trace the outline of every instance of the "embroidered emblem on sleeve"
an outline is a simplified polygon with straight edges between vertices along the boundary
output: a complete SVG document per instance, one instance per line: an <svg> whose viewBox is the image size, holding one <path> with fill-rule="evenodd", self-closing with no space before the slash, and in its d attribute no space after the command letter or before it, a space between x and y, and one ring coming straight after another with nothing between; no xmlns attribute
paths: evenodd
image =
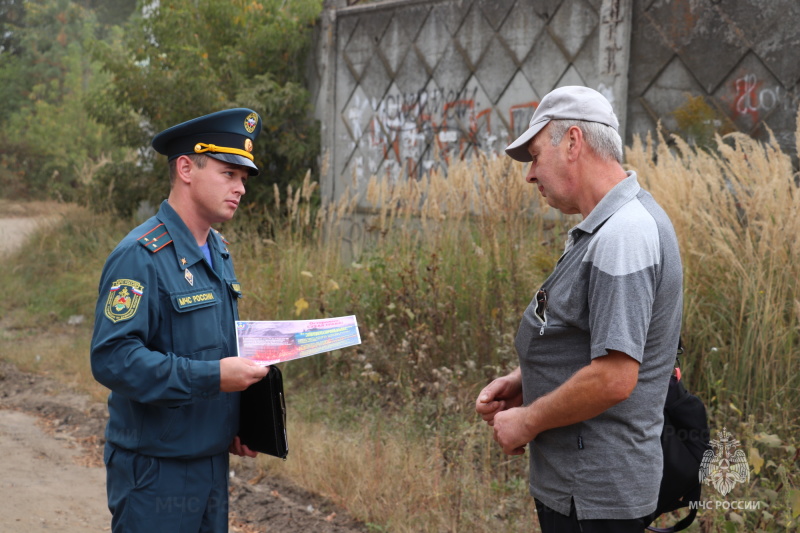
<svg viewBox="0 0 800 533"><path fill-rule="evenodd" d="M109 292L105 307L105 316L115 323L133 318L137 310L145 287L140 283L136 281L127 279L120 279L113 282Z"/></svg>

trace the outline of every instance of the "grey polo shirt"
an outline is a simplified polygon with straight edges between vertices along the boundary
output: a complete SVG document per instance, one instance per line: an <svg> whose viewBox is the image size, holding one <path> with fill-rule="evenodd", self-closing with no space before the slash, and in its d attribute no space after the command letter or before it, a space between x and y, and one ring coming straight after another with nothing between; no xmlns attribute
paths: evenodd
<svg viewBox="0 0 800 533"><path fill-rule="evenodd" d="M662 471L661 433L665 398L680 333L682 306L682 269L677 239L671 221L651 195L639 186L635 173L629 172L628 177L614 187L582 222L570 230L566 249L549 278L543 284L548 299L543 321L536 313L536 296L524 313L515 342L520 361L525 406L558 387L579 369L612 350L622 351L640 362L638 383L630 397L594 418L575 424L542 432L530 445L530 494L555 510L568 516L573 498L579 519L634 519L655 511Z"/></svg>

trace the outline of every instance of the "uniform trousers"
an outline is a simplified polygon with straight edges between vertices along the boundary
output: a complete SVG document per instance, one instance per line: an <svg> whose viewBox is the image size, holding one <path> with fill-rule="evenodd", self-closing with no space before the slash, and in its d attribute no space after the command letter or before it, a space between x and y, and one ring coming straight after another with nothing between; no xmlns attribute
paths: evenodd
<svg viewBox="0 0 800 533"><path fill-rule="evenodd" d="M105 443L104 460L106 465L108 506L112 514L112 533L222 533L228 531L228 487L229 457L227 452L204 458L184 460L153 457L139 454Z"/></svg>

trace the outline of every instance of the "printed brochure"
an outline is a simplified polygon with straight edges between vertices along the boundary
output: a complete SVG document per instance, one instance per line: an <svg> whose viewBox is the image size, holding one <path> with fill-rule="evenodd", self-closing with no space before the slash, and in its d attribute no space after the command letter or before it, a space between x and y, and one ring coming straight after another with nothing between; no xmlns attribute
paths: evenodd
<svg viewBox="0 0 800 533"><path fill-rule="evenodd" d="M236 321L238 356L252 360L262 366L271 365L359 344L361 343L356 317L352 315L343 317L313 320L271 321Z"/></svg>

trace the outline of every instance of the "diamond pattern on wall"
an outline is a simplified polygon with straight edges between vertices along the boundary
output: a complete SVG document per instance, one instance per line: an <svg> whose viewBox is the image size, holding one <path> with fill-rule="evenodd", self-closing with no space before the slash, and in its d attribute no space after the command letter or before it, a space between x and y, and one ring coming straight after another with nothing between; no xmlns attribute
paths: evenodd
<svg viewBox="0 0 800 533"><path fill-rule="evenodd" d="M568 68L569 63L561 48L557 46L548 32L542 32L541 36L520 68L538 95L543 95L550 91Z"/></svg>
<svg viewBox="0 0 800 533"><path fill-rule="evenodd" d="M599 17L592 6L584 0L565 0L553 18L551 24L551 32L567 54L568 58L573 59L586 43L589 36L595 29L599 22Z"/></svg>
<svg viewBox="0 0 800 533"><path fill-rule="evenodd" d="M345 17L337 20L336 28L337 38L339 42L338 50L342 50L349 42L355 29L358 25L359 19L358 17Z"/></svg>
<svg viewBox="0 0 800 533"><path fill-rule="evenodd" d="M599 51L597 46L586 45L581 49L573 61L573 66L580 74L582 79L587 80L596 80L599 76L599 63L598 55ZM596 42L599 40L598 29L596 29L588 36L587 43ZM596 84L590 86L596 88Z"/></svg>
<svg viewBox="0 0 800 533"><path fill-rule="evenodd" d="M645 13L649 21L660 35L666 39L672 49L676 51L690 71L697 77L706 92L713 92L719 83L736 63L742 58L748 47L741 38L742 32L733 22L722 23L716 10L704 4L689 4L659 3ZM725 53L719 54L720 47L724 47Z"/></svg>
<svg viewBox="0 0 800 533"><path fill-rule="evenodd" d="M367 65L374 54L375 48L371 34L364 29L364 24L359 24L348 43L343 50L342 57L347 67L350 71L356 81L359 83Z"/></svg>
<svg viewBox="0 0 800 533"><path fill-rule="evenodd" d="M634 10L632 26L639 29L631 34L630 58L631 64L637 67L629 69L628 77L629 83L629 95L640 95L674 56L675 52L669 42L661 32L660 26L652 16L646 14L637 1L633 5Z"/></svg>
<svg viewBox="0 0 800 533"><path fill-rule="evenodd" d="M433 73L433 77L440 87L460 91L464 84L471 74L471 71L464 58L463 54L458 51L456 46L451 46L445 50L440 60Z"/></svg>
<svg viewBox="0 0 800 533"><path fill-rule="evenodd" d="M389 86L392 82L392 79L377 54L371 61L369 65L365 70L360 83L360 87L364 90L368 97L377 101L380 101L386 93Z"/></svg>
<svg viewBox="0 0 800 533"><path fill-rule="evenodd" d="M440 14L434 9L425 21L417 39L416 45L421 54L421 58L427 66L428 71L432 72L439 63L444 52L452 46L450 33L447 31L446 26Z"/></svg>
<svg viewBox="0 0 800 533"><path fill-rule="evenodd" d="M529 122L540 99L521 72L517 72L509 84L505 92L495 106L498 111L499 118L506 130L506 144L508 144L524 132L528 127Z"/></svg>
<svg viewBox="0 0 800 533"><path fill-rule="evenodd" d="M498 32L497 37L502 40L513 54L517 62L521 64L545 27L545 23L535 12L530 4L526 2L517 2L511 10L509 15Z"/></svg>
<svg viewBox="0 0 800 533"><path fill-rule="evenodd" d="M563 0L538 0L531 3L533 8L539 17L544 21L549 23L555 15L562 4Z"/></svg>
<svg viewBox="0 0 800 533"><path fill-rule="evenodd" d="M390 77L394 77L409 50L409 44L410 40L397 19L393 18L384 34L376 51L382 60L387 70Z"/></svg>
<svg viewBox="0 0 800 533"><path fill-rule="evenodd" d="M425 85L429 78L427 68L420 58L416 46L412 46L395 76L394 81L401 92L408 93L420 91Z"/></svg>
<svg viewBox="0 0 800 533"><path fill-rule="evenodd" d="M558 87L582 85L587 86L589 85L574 66L570 65L566 71L553 88L553 89Z"/></svg>
<svg viewBox="0 0 800 533"><path fill-rule="evenodd" d="M479 63L492 37L491 32L486 32L486 27L487 23L478 8L475 5L466 16L463 23L456 36L456 39L467 60L470 70L474 70Z"/></svg>
<svg viewBox="0 0 800 533"><path fill-rule="evenodd" d="M355 143L360 139L367 128L373 114L369 100L367 96L359 86L354 92L349 102L345 107L346 111L342 112L340 116L344 127L340 130L347 135L349 139Z"/></svg>
<svg viewBox="0 0 800 533"><path fill-rule="evenodd" d="M655 121L661 120L664 127L671 131L676 131L677 123L672 112L686 103L686 94L703 94L702 88L679 58L675 57L662 72L647 91L642 95L641 100L642 105Z"/></svg>
<svg viewBox="0 0 800 533"><path fill-rule="evenodd" d="M347 67L344 59L340 56L335 73L335 83L336 89L335 94L336 104L336 112L344 112L345 106L350 99L357 86L357 82L352 73L351 69Z"/></svg>
<svg viewBox="0 0 800 533"><path fill-rule="evenodd" d="M515 4L515 0L478 0L476 4L486 19L494 30L498 30L500 26L506 18L511 7Z"/></svg>
<svg viewBox="0 0 800 533"><path fill-rule="evenodd" d="M430 6L424 5L418 5L416 6L404 6L403 9L395 10L394 15L395 18L408 34L411 42L415 41L420 34L425 22L429 15L430 11Z"/></svg>
<svg viewBox="0 0 800 533"><path fill-rule="evenodd" d="M490 43L476 73L477 77L492 103L497 102L504 90L506 86L515 73L517 69L508 51L502 43L495 37Z"/></svg>
<svg viewBox="0 0 800 533"><path fill-rule="evenodd" d="M450 36L454 36L460 27L465 16L470 9L471 5L471 0L463 0L455 2L445 2L435 3L432 7L429 17L434 17L441 21Z"/></svg>

